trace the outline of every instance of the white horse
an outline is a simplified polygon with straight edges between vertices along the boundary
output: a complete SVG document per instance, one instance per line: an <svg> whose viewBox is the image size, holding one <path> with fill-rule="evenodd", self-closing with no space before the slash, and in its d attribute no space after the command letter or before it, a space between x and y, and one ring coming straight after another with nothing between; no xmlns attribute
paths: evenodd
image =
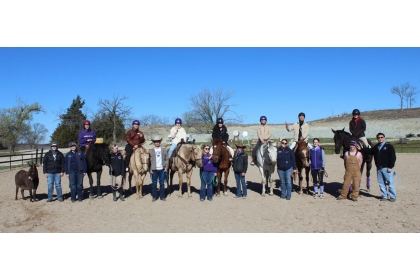
<svg viewBox="0 0 420 280"><path fill-rule="evenodd" d="M260 145L259 149L258 147L256 158L257 158L257 165L261 174L262 178L262 196L265 196L266 191L265 187L270 188L269 195L272 196L273 194L273 186L272 188L273 175L275 171L277 155L277 149L272 141L269 140L265 143Z"/></svg>

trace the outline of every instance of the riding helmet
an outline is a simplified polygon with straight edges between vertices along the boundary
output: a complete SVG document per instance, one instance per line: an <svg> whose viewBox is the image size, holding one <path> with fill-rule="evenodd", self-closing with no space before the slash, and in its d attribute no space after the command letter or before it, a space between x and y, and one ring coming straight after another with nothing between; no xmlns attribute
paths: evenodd
<svg viewBox="0 0 420 280"><path fill-rule="evenodd" d="M182 120L179 118L178 118L175 120L175 124L178 124L176 123L182 124Z"/></svg>
<svg viewBox="0 0 420 280"><path fill-rule="evenodd" d="M358 109L354 109L352 113L353 117L355 115L360 115L360 111Z"/></svg>
<svg viewBox="0 0 420 280"><path fill-rule="evenodd" d="M89 120L85 120L84 123L84 125L90 125L91 124Z"/></svg>
<svg viewBox="0 0 420 280"><path fill-rule="evenodd" d="M266 120L267 122L267 120L266 116L261 116L260 119L260 123L262 120Z"/></svg>
<svg viewBox="0 0 420 280"><path fill-rule="evenodd" d="M306 117L304 113L302 112L300 113L299 113L298 117L302 116Z"/></svg>
<svg viewBox="0 0 420 280"><path fill-rule="evenodd" d="M140 122L138 120L134 120L132 123L132 125L140 125Z"/></svg>
<svg viewBox="0 0 420 280"><path fill-rule="evenodd" d="M224 122L222 118L218 118L217 120L217 124L223 124Z"/></svg>

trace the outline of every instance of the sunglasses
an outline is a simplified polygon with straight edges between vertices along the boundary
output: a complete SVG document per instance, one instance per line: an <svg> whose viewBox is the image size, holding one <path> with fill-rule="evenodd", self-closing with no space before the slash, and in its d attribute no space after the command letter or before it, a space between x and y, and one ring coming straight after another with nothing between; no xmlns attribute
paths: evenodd
<svg viewBox="0 0 420 280"><path fill-rule="evenodd" d="M281 142L281 144L287 144L287 142Z"/></svg>
<svg viewBox="0 0 420 280"><path fill-rule="evenodd" d="M204 150L209 150L209 148L204 148Z"/></svg>
<svg viewBox="0 0 420 280"><path fill-rule="evenodd" d="M379 137L376 138L378 139L385 138L383 136L379 136Z"/></svg>

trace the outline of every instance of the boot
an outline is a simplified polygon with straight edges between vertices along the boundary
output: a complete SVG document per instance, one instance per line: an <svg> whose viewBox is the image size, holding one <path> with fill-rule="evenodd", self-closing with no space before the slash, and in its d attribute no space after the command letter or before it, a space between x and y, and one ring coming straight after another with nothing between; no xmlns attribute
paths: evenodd
<svg viewBox="0 0 420 280"><path fill-rule="evenodd" d="M117 201L116 192L117 191L113 191L113 201Z"/></svg>
<svg viewBox="0 0 420 280"><path fill-rule="evenodd" d="M120 194L119 198L121 201L125 201L123 193L123 189L121 186L120 190Z"/></svg>

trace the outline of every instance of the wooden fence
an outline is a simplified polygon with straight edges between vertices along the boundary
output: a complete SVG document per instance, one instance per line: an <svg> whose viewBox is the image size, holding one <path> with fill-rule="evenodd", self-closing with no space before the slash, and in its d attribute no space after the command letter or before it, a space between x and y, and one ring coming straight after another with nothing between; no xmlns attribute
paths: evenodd
<svg viewBox="0 0 420 280"><path fill-rule="evenodd" d="M11 155L0 155L0 166L8 166L10 170L17 165L20 166L24 166L27 162L31 161L36 163L38 164L42 164L43 157L44 155L43 150L45 149L36 149L35 151Z"/></svg>

